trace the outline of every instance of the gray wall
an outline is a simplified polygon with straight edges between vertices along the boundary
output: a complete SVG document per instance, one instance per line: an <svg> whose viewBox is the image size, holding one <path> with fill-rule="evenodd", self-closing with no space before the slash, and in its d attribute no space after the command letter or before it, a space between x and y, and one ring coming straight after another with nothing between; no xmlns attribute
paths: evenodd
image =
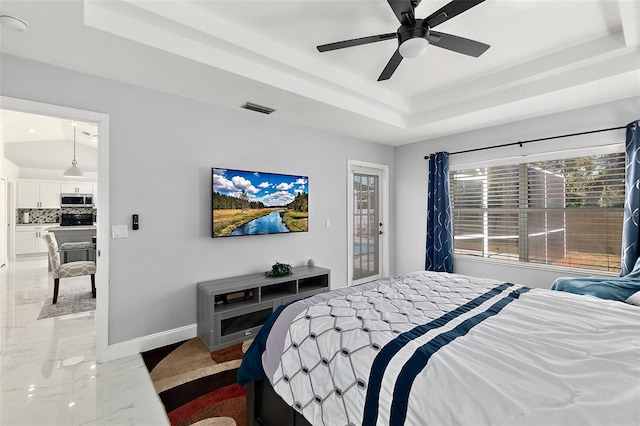
<svg viewBox="0 0 640 426"><path fill-rule="evenodd" d="M640 99L634 98L394 148L289 124L245 110L236 111L2 54L0 63L1 95L105 113L110 115L110 224L129 224L132 213L140 214L140 231L130 231L128 239L111 239L109 345L192 324L196 321L195 282L267 270L276 261L300 265L310 258L332 270L332 287L346 285L346 199L347 159L391 165L391 273L423 269L426 219L426 154L441 150L452 151L587 130L623 125L640 117ZM310 232L302 234L257 236L221 239L210 239L210 167L223 167L307 175L310 183ZM597 135L452 156L451 165L538 152L596 145L605 142L623 142L623 131ZM517 282L547 288L558 272L456 259L456 272ZM331 228L324 228L325 218L331 219Z"/></svg>
<svg viewBox="0 0 640 426"><path fill-rule="evenodd" d="M332 288L346 285L347 159L389 165L393 177L393 148L294 125L252 112L230 109L71 71L2 54L1 61L1 94L6 96L106 113L110 116L109 166L110 202L109 211L111 224L131 224L131 214L140 214L140 231L129 231L129 238L110 240L110 284L109 345L196 323L196 283L200 281L268 270L277 261L301 266L310 258L332 271ZM271 235L216 239L210 237L211 167L235 168L309 176L309 233ZM324 227L325 218L331 219L331 228Z"/></svg>
<svg viewBox="0 0 640 426"><path fill-rule="evenodd" d="M440 151L452 152L487 146L598 129L622 126L640 118L640 98L635 97L623 100L478 130L427 141L401 146L395 149L395 207L396 226L395 265L398 273L424 269L426 221L427 164L424 155ZM449 165L466 164L482 161L569 149L582 148L604 144L624 142L625 130L619 130L585 136L566 138L511 147L507 147L451 156ZM548 288L555 278L568 275L563 272L534 269L525 265L504 265L486 261L455 258L455 272L470 275L504 280L536 287ZM512 162L521 161L522 156Z"/></svg>

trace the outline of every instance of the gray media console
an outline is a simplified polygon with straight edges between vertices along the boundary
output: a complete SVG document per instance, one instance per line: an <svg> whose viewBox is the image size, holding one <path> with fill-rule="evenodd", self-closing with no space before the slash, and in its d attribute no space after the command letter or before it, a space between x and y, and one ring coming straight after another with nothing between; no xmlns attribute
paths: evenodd
<svg viewBox="0 0 640 426"><path fill-rule="evenodd" d="M197 284L197 334L209 351L220 349L253 337L271 314L278 306L328 290L330 281L330 270L320 267L293 267L293 274L285 277L267 278L261 273L202 282Z"/></svg>

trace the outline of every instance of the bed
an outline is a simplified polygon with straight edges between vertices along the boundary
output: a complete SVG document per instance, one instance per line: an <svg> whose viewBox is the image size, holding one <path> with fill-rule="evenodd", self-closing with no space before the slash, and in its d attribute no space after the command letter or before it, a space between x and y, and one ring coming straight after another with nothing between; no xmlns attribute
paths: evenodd
<svg viewBox="0 0 640 426"><path fill-rule="evenodd" d="M238 375L239 384L248 384L247 423L259 425L481 425L640 425L640 308L625 303L453 274L420 271L377 280L367 284L333 290L279 308L261 329L243 359Z"/></svg>

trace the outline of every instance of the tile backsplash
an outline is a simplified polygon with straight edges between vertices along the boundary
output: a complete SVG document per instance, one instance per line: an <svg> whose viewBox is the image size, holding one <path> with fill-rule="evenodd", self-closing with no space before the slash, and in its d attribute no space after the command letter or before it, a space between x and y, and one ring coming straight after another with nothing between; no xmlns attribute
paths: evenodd
<svg viewBox="0 0 640 426"><path fill-rule="evenodd" d="M59 209L16 209L16 224L20 224L31 223L35 224L48 223L60 223L61 213L92 213L94 217L94 223L96 220L96 209L88 208L63 208ZM29 222L24 222L24 213L29 213Z"/></svg>

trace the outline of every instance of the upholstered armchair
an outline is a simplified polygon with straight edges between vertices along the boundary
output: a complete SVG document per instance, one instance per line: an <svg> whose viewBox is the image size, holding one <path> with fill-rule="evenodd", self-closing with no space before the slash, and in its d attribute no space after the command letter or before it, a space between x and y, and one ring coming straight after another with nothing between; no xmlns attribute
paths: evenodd
<svg viewBox="0 0 640 426"><path fill-rule="evenodd" d="M90 275L91 282L92 296L96 297L95 277L96 269L96 264L92 261L77 261L60 264L60 254L58 250L58 245L54 233L45 233L43 237L47 244L48 251L54 282L53 304L57 303L59 288L59 282L61 278L78 277L76 276Z"/></svg>

